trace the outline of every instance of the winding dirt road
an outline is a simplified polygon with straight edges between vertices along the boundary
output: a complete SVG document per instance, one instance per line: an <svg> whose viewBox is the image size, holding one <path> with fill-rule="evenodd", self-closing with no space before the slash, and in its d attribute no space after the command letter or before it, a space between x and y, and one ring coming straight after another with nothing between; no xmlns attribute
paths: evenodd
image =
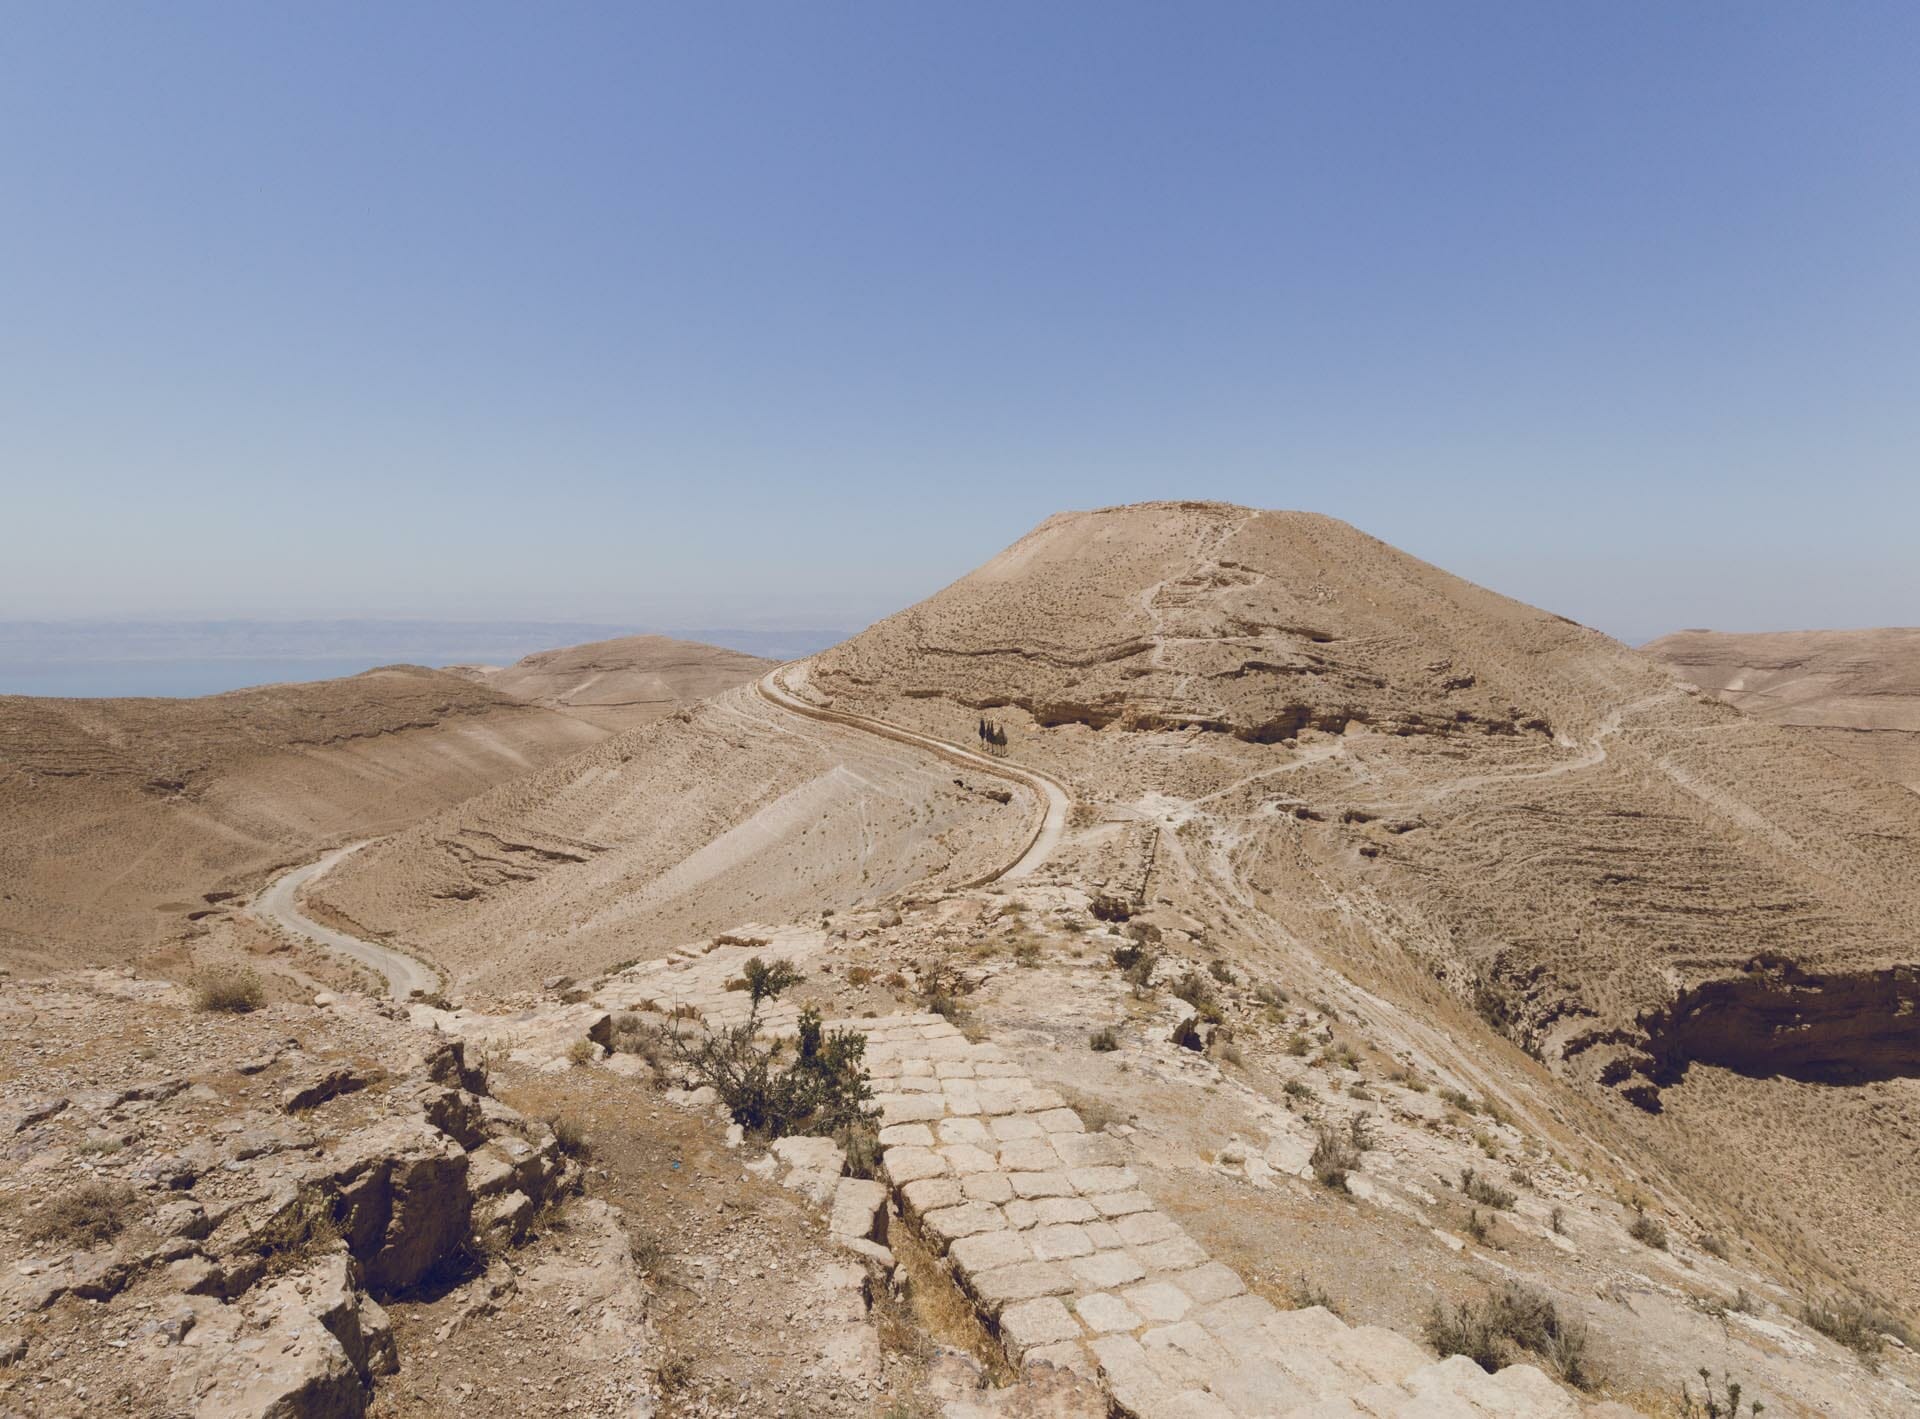
<svg viewBox="0 0 1920 1419"><path fill-rule="evenodd" d="M919 748L949 761L1013 783L1033 795L1042 812L1032 836L1019 856L1005 866L963 885L974 886L997 880L1012 880L1028 876L1046 861L1063 837L1072 797L1062 784L1036 771L1011 765L930 736L867 717L813 706L792 695L780 678L788 666L770 672L756 684L760 695L775 706L813 720L842 725Z"/></svg>
<svg viewBox="0 0 1920 1419"><path fill-rule="evenodd" d="M399 951L334 930L312 920L300 910L297 895L300 889L323 875L345 857L367 845L363 842L336 850L322 858L279 876L255 898L250 908L255 915L350 958L380 974L387 980L390 993L395 999L406 1000L414 990L433 993L441 983L431 967Z"/></svg>

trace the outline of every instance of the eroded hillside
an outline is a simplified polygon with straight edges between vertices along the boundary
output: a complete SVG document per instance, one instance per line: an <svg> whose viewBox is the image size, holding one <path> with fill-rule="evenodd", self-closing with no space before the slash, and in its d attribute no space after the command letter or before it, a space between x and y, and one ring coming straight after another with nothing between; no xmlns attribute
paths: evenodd
<svg viewBox="0 0 1920 1419"><path fill-rule="evenodd" d="M226 900L256 884L260 874L344 839L381 833L600 740L603 730L439 672L413 667L391 667L340 680L265 687L200 698L72 700L0 696L0 953L15 964L40 968L121 960L193 931Z"/></svg>
<svg viewBox="0 0 1920 1419"><path fill-rule="evenodd" d="M1046 768L1071 786L1085 827L1078 848L1125 845L1128 890L1143 902L1166 898L1226 933L1335 960L1355 979L1406 998L1409 965L1567 1080L1620 1100L1618 1124L1691 1157L1671 1095L1715 1091L1737 1115L1799 1117L1802 1088L1868 1084L1885 1097L1835 1092L1833 1107L1857 1129L1843 1188L1809 1174L1797 1144L1762 1130L1745 1139L1755 1202L1811 1255L1845 1260L1912 1303L1913 1244L1900 1200L1920 1184L1910 1146L1920 1054L1920 986L1914 967L1920 803L1694 691L1611 639L1466 583L1324 517L1184 503L1058 516L963 581L812 661L803 685L820 702L967 740L985 715L1006 734L1010 759Z"/></svg>
<svg viewBox="0 0 1920 1419"><path fill-rule="evenodd" d="M1762 720L1790 728L1797 739L1846 758L1866 770L1920 792L1920 628L1739 634L1698 630L1680 631L1646 644L1642 651L1672 667L1679 675Z"/></svg>

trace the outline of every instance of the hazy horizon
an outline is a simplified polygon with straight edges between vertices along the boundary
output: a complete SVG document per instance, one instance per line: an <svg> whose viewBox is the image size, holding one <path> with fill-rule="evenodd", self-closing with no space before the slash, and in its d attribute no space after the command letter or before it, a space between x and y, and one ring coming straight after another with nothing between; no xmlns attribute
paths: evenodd
<svg viewBox="0 0 1920 1419"><path fill-rule="evenodd" d="M507 664L535 651L634 634L663 634L780 660L801 658L846 637L848 629L691 627L674 628L616 623L443 621L401 618L164 620L149 618L91 618L65 621L0 621L0 693L58 697L195 696L264 684L336 678L387 664Z"/></svg>
<svg viewBox="0 0 1920 1419"><path fill-rule="evenodd" d="M0 176L12 201L0 238L1 619L375 617L708 626L859 627L928 595L1059 510L1184 496L1326 512L1461 576L1636 643L1682 626L1759 630L1920 622L1920 262L1920 89L1910 81L1920 10L1908 5L1366 5L564 8L371 6L245 10L190 1L164 7L21 7L0 56Z"/></svg>

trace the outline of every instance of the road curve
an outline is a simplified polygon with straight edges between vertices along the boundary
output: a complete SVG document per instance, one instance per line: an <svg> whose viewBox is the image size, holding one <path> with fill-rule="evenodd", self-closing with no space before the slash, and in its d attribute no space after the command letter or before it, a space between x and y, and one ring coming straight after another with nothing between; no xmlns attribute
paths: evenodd
<svg viewBox="0 0 1920 1419"><path fill-rule="evenodd" d="M418 960L399 951L328 928L312 920L300 910L297 898L299 890L325 873L345 857L365 846L364 842L345 847L278 877L255 898L250 908L255 915L361 963L385 977L392 997L405 1001L414 990L433 993L441 984L433 970Z"/></svg>
<svg viewBox="0 0 1920 1419"><path fill-rule="evenodd" d="M778 667L756 683L760 695L775 706L810 719L846 726L922 749L948 761L1012 782L1031 793L1041 808L1040 818L1024 850L1011 863L961 885L971 887L994 881L1024 878L1044 863L1058 845L1064 834L1071 798L1064 786L1040 772L1012 765L930 736L864 716L822 708L804 702L789 692L779 678L786 667Z"/></svg>

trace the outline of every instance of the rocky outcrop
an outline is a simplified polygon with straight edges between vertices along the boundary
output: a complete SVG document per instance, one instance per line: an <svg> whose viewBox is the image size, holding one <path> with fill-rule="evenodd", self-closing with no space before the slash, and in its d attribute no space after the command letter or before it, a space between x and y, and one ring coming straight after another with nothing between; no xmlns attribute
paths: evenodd
<svg viewBox="0 0 1920 1419"><path fill-rule="evenodd" d="M357 1419L366 1412L369 1386L376 1376L394 1373L399 1365L386 1313L360 1290L355 1265L341 1250L252 1293L239 1303L224 1305L196 1300L191 1311L193 1326L184 1338L168 1384L169 1397L180 1410L210 1419Z"/></svg>
<svg viewBox="0 0 1920 1419"><path fill-rule="evenodd" d="M1874 971L1822 973L1776 957L1756 957L1738 974L1705 981L1681 992L1666 1010L1643 1017L1651 1075L1657 1083L1671 1083L1695 1061L1758 1076L1780 1075L1821 1083L1850 1083L1920 1075L1920 966L1898 965Z"/></svg>
<svg viewBox="0 0 1920 1419"><path fill-rule="evenodd" d="M84 1250L29 1257L0 1275L0 1315L48 1316L58 1304L111 1301L135 1285L156 1318L129 1364L153 1363L172 1412L227 1419L354 1419L366 1413L375 1381L399 1365L393 1331L380 1300L459 1273L484 1251L519 1241L543 1208L578 1183L578 1168L559 1148L550 1128L491 1098L458 1041L437 1042L379 1092L332 1088L346 1077L371 1081L377 1072L358 1064L293 1074L291 1086L260 1091L266 1111L296 1092L314 1093L291 1119L273 1110L239 1115L215 1137L129 1170L119 1234ZM51 1120L66 1111L105 1120L127 1106L143 1112L174 1098L204 1104L218 1097L209 1088L176 1082L34 1102L17 1112Z"/></svg>

